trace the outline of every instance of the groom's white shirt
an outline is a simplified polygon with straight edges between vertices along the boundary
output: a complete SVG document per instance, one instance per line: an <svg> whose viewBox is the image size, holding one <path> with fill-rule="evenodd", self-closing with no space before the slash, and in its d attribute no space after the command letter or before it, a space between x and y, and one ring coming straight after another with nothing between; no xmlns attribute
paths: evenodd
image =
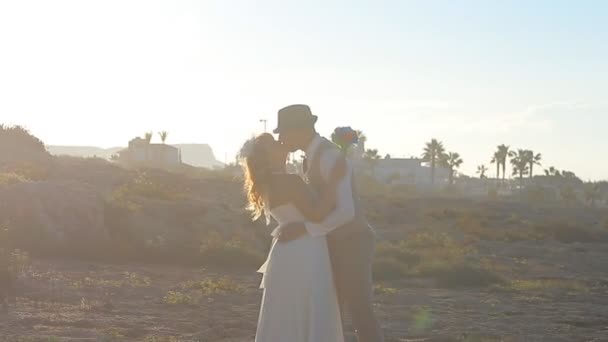
<svg viewBox="0 0 608 342"><path fill-rule="evenodd" d="M337 187L337 200L336 209L325 218L322 222L318 223L306 222L305 225L307 232L312 236L322 236L327 234L333 230L346 224L353 220L355 216L355 212L351 181L352 177L352 164L347 160L347 172ZM326 182L330 179L331 173L336 162L340 156L340 152L336 149L329 149L324 152L320 160L321 175ZM312 161L324 138L317 134L305 151L306 157L310 163Z"/></svg>

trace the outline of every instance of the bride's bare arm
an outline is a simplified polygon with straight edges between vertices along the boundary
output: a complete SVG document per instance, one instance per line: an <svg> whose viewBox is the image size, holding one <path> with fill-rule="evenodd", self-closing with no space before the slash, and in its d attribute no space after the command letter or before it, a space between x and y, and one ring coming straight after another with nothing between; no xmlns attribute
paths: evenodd
<svg viewBox="0 0 608 342"><path fill-rule="evenodd" d="M288 187L290 191L292 201L304 216L308 220L312 222L320 222L324 219L335 209L337 201L337 189L338 185L346 175L346 162L345 158L339 158L332 170L328 184L322 189L318 197L313 194L309 188L300 177L295 177Z"/></svg>

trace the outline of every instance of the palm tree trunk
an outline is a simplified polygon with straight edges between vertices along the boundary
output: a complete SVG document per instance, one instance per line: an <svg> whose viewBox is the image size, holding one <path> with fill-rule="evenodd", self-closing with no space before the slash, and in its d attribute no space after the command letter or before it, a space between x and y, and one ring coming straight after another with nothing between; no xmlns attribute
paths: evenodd
<svg viewBox="0 0 608 342"><path fill-rule="evenodd" d="M435 178L435 161L433 158L431 161L431 184L435 185L434 184Z"/></svg>
<svg viewBox="0 0 608 342"><path fill-rule="evenodd" d="M533 177L533 163L531 163L530 166L530 179L534 178Z"/></svg>
<svg viewBox="0 0 608 342"><path fill-rule="evenodd" d="M496 178L498 181L500 178L500 164L501 166L500 162L497 162Z"/></svg>

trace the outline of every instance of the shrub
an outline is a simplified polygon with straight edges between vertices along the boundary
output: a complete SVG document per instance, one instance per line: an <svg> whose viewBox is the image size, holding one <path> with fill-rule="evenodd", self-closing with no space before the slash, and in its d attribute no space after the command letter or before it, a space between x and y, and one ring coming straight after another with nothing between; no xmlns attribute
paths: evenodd
<svg viewBox="0 0 608 342"><path fill-rule="evenodd" d="M164 296L163 300L165 304L174 305L195 305L198 303L194 298L187 294L177 291L170 291Z"/></svg>
<svg viewBox="0 0 608 342"><path fill-rule="evenodd" d="M376 281L380 281L395 280L403 278L404 276L408 274L406 267L401 263L393 259L387 258L379 258L374 261L373 268L373 279Z"/></svg>
<svg viewBox="0 0 608 342"><path fill-rule="evenodd" d="M608 233L604 231L597 231L581 226L560 222L548 222L546 223L537 224L534 228L535 232L542 236L554 239L560 242L564 243L587 242L587 243L594 242L608 242Z"/></svg>
<svg viewBox="0 0 608 342"><path fill-rule="evenodd" d="M206 296L212 295L221 294L237 293L242 291L242 287L229 277L222 277L218 279L210 278L198 281L190 280L180 285L183 290L195 290Z"/></svg>
<svg viewBox="0 0 608 342"><path fill-rule="evenodd" d="M147 171L141 171L136 174L136 176L127 183L114 191L113 197L127 200L136 197L141 197L162 200L173 200L179 198L183 195L183 191L176 182L172 182L169 176L167 180L160 176L156 175L154 176Z"/></svg>
<svg viewBox="0 0 608 342"><path fill-rule="evenodd" d="M9 173L12 173L20 177L25 180L38 181L47 180L49 176L51 169L52 165L50 163L42 162L21 161L17 161L4 166L3 169Z"/></svg>
<svg viewBox="0 0 608 342"><path fill-rule="evenodd" d="M532 186L527 188L525 194L526 197L528 201L535 203L541 203L545 202L549 200L551 195L550 190L542 186L536 185L537 186Z"/></svg>
<svg viewBox="0 0 608 342"><path fill-rule="evenodd" d="M410 250L418 249L423 248L453 248L456 244L448 235L444 233L426 232L420 232L413 235L407 239L402 241L403 247Z"/></svg>
<svg viewBox="0 0 608 342"><path fill-rule="evenodd" d="M18 174L14 172L9 172L7 173L0 173L0 186L5 185L10 185L25 182L28 180L22 175Z"/></svg>
<svg viewBox="0 0 608 342"><path fill-rule="evenodd" d="M534 280L514 280L508 283L507 287L512 290L525 292L526 291L540 291L561 290L577 292L586 292L589 290L587 286L580 281L568 279L536 279Z"/></svg>
<svg viewBox="0 0 608 342"><path fill-rule="evenodd" d="M0 124L0 162L9 162L28 161L35 162L43 160L47 160L50 156L47 151L42 141L35 137L26 129L20 126L8 126Z"/></svg>
<svg viewBox="0 0 608 342"><path fill-rule="evenodd" d="M376 254L378 258L383 259L392 259L400 263L408 266L412 266L418 264L422 258L420 256L406 249L403 242L399 243L379 243L376 249Z"/></svg>
<svg viewBox="0 0 608 342"><path fill-rule="evenodd" d="M489 198L494 200L498 198L498 190L496 186L489 186L488 189L488 196Z"/></svg>
<svg viewBox="0 0 608 342"><path fill-rule="evenodd" d="M217 233L209 233L201 243L199 256L203 264L224 267L255 267L261 265L264 260L264 255L259 251L241 240L229 239L224 239Z"/></svg>
<svg viewBox="0 0 608 342"><path fill-rule="evenodd" d="M576 192L572 186L570 185L566 185L560 189L560 196L563 201L568 205L571 205L575 204L578 200L578 196Z"/></svg>
<svg viewBox="0 0 608 342"><path fill-rule="evenodd" d="M394 295L398 293L399 291L398 289L390 287L385 286L381 284L379 284L374 286L374 294L379 295Z"/></svg>

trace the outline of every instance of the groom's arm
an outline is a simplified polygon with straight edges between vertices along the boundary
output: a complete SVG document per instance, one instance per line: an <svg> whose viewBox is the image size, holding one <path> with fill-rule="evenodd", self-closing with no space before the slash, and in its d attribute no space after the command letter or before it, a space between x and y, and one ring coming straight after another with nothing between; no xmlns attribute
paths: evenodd
<svg viewBox="0 0 608 342"><path fill-rule="evenodd" d="M337 200L336 208L322 222L318 223L306 222L290 224L280 228L279 241L290 241L307 234L314 236L322 236L326 235L335 229L351 221L355 215L354 203L351 184L352 174L352 166L347 161L347 168L345 176L336 184ZM326 150L321 159L321 175L327 182L330 178L333 170L336 165L339 158L344 158L340 151L336 149Z"/></svg>
<svg viewBox="0 0 608 342"><path fill-rule="evenodd" d="M306 232L312 236L321 236L326 235L335 229L351 222L355 215L354 203L352 189L352 165L346 160L347 168L346 173L342 180L336 184L337 201L335 210L330 213L321 223L305 222ZM325 151L321 158L321 174L324 180L328 182L331 176L331 174L339 159L345 157L336 147Z"/></svg>

